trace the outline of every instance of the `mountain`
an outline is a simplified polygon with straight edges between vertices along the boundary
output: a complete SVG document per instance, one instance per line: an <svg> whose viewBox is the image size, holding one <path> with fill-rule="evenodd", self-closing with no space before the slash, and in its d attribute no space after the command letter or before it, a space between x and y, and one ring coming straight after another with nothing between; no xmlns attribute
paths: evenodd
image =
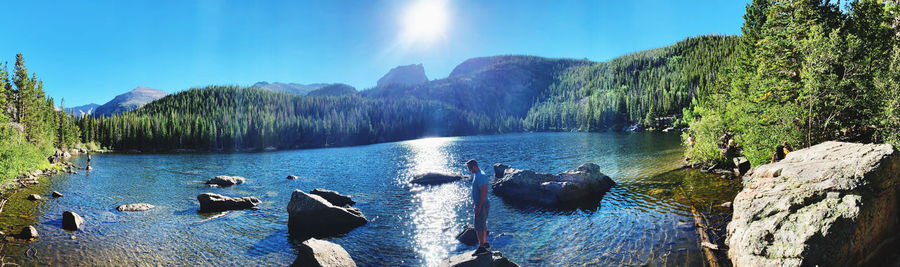
<svg viewBox="0 0 900 267"><path fill-rule="evenodd" d="M398 85L402 86L419 85L428 82L428 79L425 74L423 64L413 64L411 65L399 66L392 69L385 75L377 81L377 87L381 88L382 87Z"/></svg>
<svg viewBox="0 0 900 267"><path fill-rule="evenodd" d="M96 108L93 113L93 117L109 116L120 113L134 110L148 103L161 98L168 94L161 90L140 86L139 86L134 89L126 93L117 96L112 100Z"/></svg>
<svg viewBox="0 0 900 267"><path fill-rule="evenodd" d="M309 92L306 96L339 96L356 94L357 90L352 86L340 83L328 85L323 87Z"/></svg>
<svg viewBox="0 0 900 267"><path fill-rule="evenodd" d="M77 116L90 115L101 105L93 103L92 103L84 105L68 108L66 108L66 112L69 113L73 113Z"/></svg>
<svg viewBox="0 0 900 267"><path fill-rule="evenodd" d="M279 92L295 94L300 95L306 95L310 92L319 89L330 84L325 83L318 83L305 85L296 83L284 83L276 82L270 83L264 81L253 84L251 87L262 89L275 92Z"/></svg>

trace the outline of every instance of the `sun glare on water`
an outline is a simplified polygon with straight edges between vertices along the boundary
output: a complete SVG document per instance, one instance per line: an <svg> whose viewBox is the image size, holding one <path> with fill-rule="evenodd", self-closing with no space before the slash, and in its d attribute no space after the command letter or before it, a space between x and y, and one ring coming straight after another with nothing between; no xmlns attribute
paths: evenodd
<svg viewBox="0 0 900 267"><path fill-rule="evenodd" d="M404 29L402 35L403 40L408 43L425 42L425 43L432 42L441 38L445 37L448 24L448 13L446 0L417 0L408 7L403 15L402 22Z"/></svg>

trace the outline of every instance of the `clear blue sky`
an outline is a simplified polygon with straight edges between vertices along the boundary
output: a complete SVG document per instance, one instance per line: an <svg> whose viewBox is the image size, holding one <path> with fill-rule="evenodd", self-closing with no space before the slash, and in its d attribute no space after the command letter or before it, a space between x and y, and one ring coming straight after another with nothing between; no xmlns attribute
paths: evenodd
<svg viewBox="0 0 900 267"><path fill-rule="evenodd" d="M690 36L709 34L738 34L747 1L717 0L691 1L519 1L448 0L334 1L113 1L5 1L0 7L0 16L5 22L0 28L0 60L13 64L15 53L24 52L27 67L43 79L48 96L66 99L66 106L108 102L114 96L138 86L146 86L172 92L213 84L249 85L258 81L307 83L342 82L363 89L373 87L378 78L397 65L423 63L429 79L444 78L458 64L467 58L507 54L524 54L548 57L584 58L601 62L625 53L668 45ZM442 1L438 4L422 4L421 1Z"/></svg>

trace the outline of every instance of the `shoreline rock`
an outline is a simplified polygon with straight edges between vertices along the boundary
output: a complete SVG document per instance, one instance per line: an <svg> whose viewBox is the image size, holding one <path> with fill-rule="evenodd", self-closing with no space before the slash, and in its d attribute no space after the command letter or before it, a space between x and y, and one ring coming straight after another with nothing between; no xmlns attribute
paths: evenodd
<svg viewBox="0 0 900 267"><path fill-rule="evenodd" d="M17 238L24 239L32 239L40 237L38 232L34 226L25 226L21 231L17 237Z"/></svg>
<svg viewBox="0 0 900 267"><path fill-rule="evenodd" d="M744 188L735 198L732 205L734 211L732 220L727 227L728 256L736 266L799 266L814 265L843 266L862 263L869 259L881 259L886 253L879 253L878 249L882 244L898 237L897 219L900 214L900 188L900 158L895 148L887 144L862 144L835 142L826 142L821 144L789 153L785 159L779 162L756 167L744 177Z"/></svg>
<svg viewBox="0 0 900 267"><path fill-rule="evenodd" d="M290 265L293 267L318 266L335 266L352 267L357 265L347 251L341 246L328 241L311 238L301 243L301 244L298 248L298 255L294 262Z"/></svg>
<svg viewBox="0 0 900 267"><path fill-rule="evenodd" d="M213 184L218 186L223 187L231 186L237 184L241 184L245 182L247 180L243 177L237 176L229 176L221 175L213 178L207 181L206 184Z"/></svg>
<svg viewBox="0 0 900 267"><path fill-rule="evenodd" d="M288 226L289 233L292 237L304 239L310 237L322 238L348 232L360 226L364 225L369 222L359 209L350 207L341 207L333 205L325 199L317 195L304 193L302 190L295 190L292 194L291 198L286 208L289 215Z"/></svg>
<svg viewBox="0 0 900 267"><path fill-rule="evenodd" d="M555 205L576 202L594 196L599 196L610 190L616 184L612 179L599 171L600 167L592 163L586 163L573 170L557 174L540 173L530 170L521 170L509 168L504 171L504 176L492 185L494 194L505 198L547 205Z"/></svg>
<svg viewBox="0 0 900 267"><path fill-rule="evenodd" d="M63 197L64 195L56 191L52 191L51 194L52 197L56 198Z"/></svg>
<svg viewBox="0 0 900 267"><path fill-rule="evenodd" d="M84 223L84 219L76 213L69 211L65 211L62 215L62 228L68 230L74 231L78 230L82 228Z"/></svg>
<svg viewBox="0 0 900 267"><path fill-rule="evenodd" d="M200 206L200 212L214 212L230 210L235 210L255 208L259 204L261 203L256 197L228 197L212 193L205 193L197 196Z"/></svg>
<svg viewBox="0 0 900 267"><path fill-rule="evenodd" d="M473 251L467 251L465 253L453 256L439 265L443 267L464 267L475 266L482 267L480 266L497 267L517 267L520 266L510 260L497 251L492 251L489 253L480 254L476 256L472 256Z"/></svg>
<svg viewBox="0 0 900 267"><path fill-rule="evenodd" d="M478 244L476 233L473 226L469 225L466 225L460 233L456 235L456 239L462 243L469 246L474 246ZM488 236L490 234L489 230L488 232Z"/></svg>
<svg viewBox="0 0 900 267"><path fill-rule="evenodd" d="M436 185L453 182L465 179L469 179L468 175L457 174L447 173L440 173L433 172L429 173L421 174L415 176L410 182L410 183L414 184L425 185Z"/></svg>
<svg viewBox="0 0 900 267"><path fill-rule="evenodd" d="M27 199L33 201L37 201L42 200L42 197L40 195L34 194L32 194L28 196Z"/></svg>

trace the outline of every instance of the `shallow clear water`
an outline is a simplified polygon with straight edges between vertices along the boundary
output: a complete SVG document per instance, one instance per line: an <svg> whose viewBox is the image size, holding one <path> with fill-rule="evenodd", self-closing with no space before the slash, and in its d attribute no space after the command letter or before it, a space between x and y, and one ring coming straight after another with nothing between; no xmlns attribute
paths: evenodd
<svg viewBox="0 0 900 267"><path fill-rule="evenodd" d="M738 183L687 170L678 170L682 153L677 134L638 133L634 134L594 133L536 133L489 136L435 138L353 147L232 154L93 154L93 171L70 175L65 174L42 180L41 184L14 193L0 216L0 230L8 234L17 233L23 226L34 225L42 236L32 243L6 238L1 255L4 261L28 265L48 264L109 265L288 265L296 257L294 241L288 237L286 206L294 189L327 188L351 195L371 222L331 241L343 246L361 266L433 266L450 256L475 249L456 242L455 235L472 219L468 185L464 182L428 187L412 186L407 183L414 174L431 171L464 172L464 161L475 157L492 176L491 164L501 162L517 168L556 173L572 169L585 162L594 162L619 184L594 205L571 209L537 208L509 202L489 194L492 206L488 224L492 246L520 265L700 265L702 260L690 210L692 205L707 215L714 226L721 227L729 211L717 206L733 198L739 187ZM256 196L263 202L258 210L231 211L221 217L198 213L197 194L212 192L230 196ZM216 175L237 175L247 177L247 183L226 188L209 188L202 182ZM81 215L86 222L83 230L72 232L61 229L61 214L68 209ZM147 202L158 207L146 212L124 213L114 210L120 204ZM45 196L43 201L33 202L22 199L33 192ZM66 195L60 199L50 198L51 189ZM83 156L72 159L79 166L85 165ZM288 174L300 176L298 180L284 179Z"/></svg>

